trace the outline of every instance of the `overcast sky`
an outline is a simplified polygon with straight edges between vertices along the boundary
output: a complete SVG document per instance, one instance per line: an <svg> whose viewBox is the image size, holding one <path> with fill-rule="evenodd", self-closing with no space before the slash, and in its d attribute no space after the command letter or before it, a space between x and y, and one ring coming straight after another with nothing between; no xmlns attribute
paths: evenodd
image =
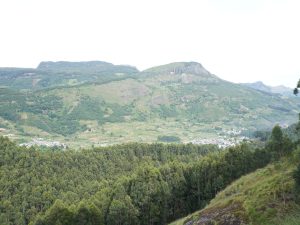
<svg viewBox="0 0 300 225"><path fill-rule="evenodd" d="M140 70L158 65L176 61L195 61L199 62L212 73L224 79L236 82L249 82L261 80L270 85L282 84L293 87L300 76L300 0L294 0L25 0L0 0L0 66L29 67L36 67L40 61L57 61L61 60L74 61L103 60L117 64L128 64L136 66Z"/></svg>

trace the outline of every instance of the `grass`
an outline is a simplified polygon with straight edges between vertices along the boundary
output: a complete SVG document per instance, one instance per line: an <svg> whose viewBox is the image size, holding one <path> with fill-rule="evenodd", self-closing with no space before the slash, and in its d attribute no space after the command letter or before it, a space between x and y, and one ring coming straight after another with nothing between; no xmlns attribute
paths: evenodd
<svg viewBox="0 0 300 225"><path fill-rule="evenodd" d="M299 212L299 211L286 216L285 218L281 219L280 219L276 222L274 221L271 223L267 225L299 225L300 223L300 217Z"/></svg>
<svg viewBox="0 0 300 225"><path fill-rule="evenodd" d="M300 206L295 202L294 181L292 177L292 173L295 168L294 158L290 157L278 162L274 163L262 169L260 169L239 179L233 183L215 197L206 208L193 214L193 216L186 217L172 223L172 225L182 225L184 221L197 221L200 217L209 215L213 212L217 212L221 209L226 209L233 205L239 205L239 208L227 212L228 214L232 214L246 222L247 224L256 225L300 225Z"/></svg>
<svg viewBox="0 0 300 225"><path fill-rule="evenodd" d="M145 122L132 121L120 123L106 123L100 126L98 124L91 121L82 121L81 124L87 124L91 128L91 132L84 132L79 135L75 135L70 138L70 142L71 146L78 147L78 145L82 147L86 147L92 144L97 145L101 145L109 143L139 142L146 142L148 143L157 141L157 137L163 135L172 136L176 136L180 137L182 142L187 142L199 137L199 136L207 138L215 137L217 136L211 133L206 133L205 130L199 132L199 127L191 125L187 123L183 123L170 119L164 120L156 119L145 121ZM185 134L186 130L188 130L188 135Z"/></svg>
<svg viewBox="0 0 300 225"><path fill-rule="evenodd" d="M33 137L43 136L50 140L56 140L66 144L72 148L89 147L92 145L96 146L129 142L144 142L148 143L157 141L158 136L176 136L180 138L182 142L188 142L194 139L203 138L216 138L219 136L210 128L213 126L219 126L221 123L213 123L216 125L209 125L200 123L198 124L193 124L188 121L176 121L176 119L169 118L167 119L152 119L145 121L127 121L119 123L110 123L98 124L98 122L94 120L81 120L79 121L81 125L86 125L89 129L83 132L73 134L66 137L56 134L51 134L32 126L26 125L21 126L26 133L22 134L16 131L14 132L9 131L10 133L14 133L22 142L25 137L29 140ZM224 129L229 128L224 125Z"/></svg>
<svg viewBox="0 0 300 225"><path fill-rule="evenodd" d="M173 222L170 224L168 225L181 225L185 223L183 222L187 219L186 218L182 218L182 219L177 220Z"/></svg>
<svg viewBox="0 0 300 225"><path fill-rule="evenodd" d="M296 168L290 164L288 160L285 161L273 164L263 169L261 169L240 179L220 193L211 203L209 207L223 207L228 204L232 204L234 202L241 202L243 207L240 212L241 215L248 218L250 223L255 224L267 224L267 222L273 218L280 218L280 216L285 214L295 206L293 201L290 202L287 200L293 193L294 182L292 178L292 171Z"/></svg>

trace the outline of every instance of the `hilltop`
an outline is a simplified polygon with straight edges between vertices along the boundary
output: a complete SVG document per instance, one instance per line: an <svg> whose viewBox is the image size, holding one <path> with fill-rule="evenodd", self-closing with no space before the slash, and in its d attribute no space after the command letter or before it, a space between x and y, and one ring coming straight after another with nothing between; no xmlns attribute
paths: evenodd
<svg viewBox="0 0 300 225"><path fill-rule="evenodd" d="M135 67L122 65L115 65L111 63L100 61L73 62L61 61L54 62L49 61L45 62L41 62L37 68L0 68L0 79L1 87L4 87L17 90L41 90L41 89L58 87L79 85L84 83L95 82L106 82L118 79L123 76L129 76L140 72Z"/></svg>
<svg viewBox="0 0 300 225"><path fill-rule="evenodd" d="M203 67L200 63L196 62L176 62L168 64L150 68L143 71L142 72L142 73L152 75L171 74L180 74L178 75L186 74L190 74L199 75L205 77L212 77L213 75Z"/></svg>

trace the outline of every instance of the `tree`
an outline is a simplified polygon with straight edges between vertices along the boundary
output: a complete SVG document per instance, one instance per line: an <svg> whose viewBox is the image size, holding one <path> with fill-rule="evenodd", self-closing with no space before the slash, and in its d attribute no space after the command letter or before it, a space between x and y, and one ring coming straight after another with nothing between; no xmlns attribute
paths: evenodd
<svg viewBox="0 0 300 225"><path fill-rule="evenodd" d="M169 196L169 189L168 184L164 181L160 172L157 168L150 166L144 166L139 168L133 177L130 183L130 192L129 194L133 202L134 206L139 209L139 219L141 225L152 225L165 224L167 217L167 200Z"/></svg>
<svg viewBox="0 0 300 225"><path fill-rule="evenodd" d="M138 224L138 220L137 215L138 217L138 211L133 205L131 199L127 194L123 199L114 199L111 204L109 210L109 212L107 218L107 225L134 225Z"/></svg>
<svg viewBox="0 0 300 225"><path fill-rule="evenodd" d="M267 144L267 148L272 152L276 160L286 155L291 151L293 146L291 140L286 136L283 133L280 126L278 125L276 125L273 129L271 135L269 143Z"/></svg>
<svg viewBox="0 0 300 225"><path fill-rule="evenodd" d="M296 96L299 92L298 88L300 88L300 80L299 80L295 89L294 88L294 93Z"/></svg>
<svg viewBox="0 0 300 225"><path fill-rule="evenodd" d="M293 175L293 177L294 177L297 189L300 190L300 162L299 164Z"/></svg>
<svg viewBox="0 0 300 225"><path fill-rule="evenodd" d="M73 220L72 225L100 225L102 221L101 222L100 210L93 204L89 204L85 202L81 202L73 218Z"/></svg>
<svg viewBox="0 0 300 225"><path fill-rule="evenodd" d="M73 214L69 210L64 204L62 201L58 200L54 202L54 205L49 209L43 219L39 218L38 219L35 224L36 225L56 225L61 224L66 225L70 225L74 224L72 222Z"/></svg>
<svg viewBox="0 0 300 225"><path fill-rule="evenodd" d="M138 221L138 215L139 213L137 208L133 205L132 200L128 194L127 195L127 191L129 187L129 181L128 177L121 177L113 186L110 204L107 211L107 220L106 224L109 225L134 225L139 224Z"/></svg>

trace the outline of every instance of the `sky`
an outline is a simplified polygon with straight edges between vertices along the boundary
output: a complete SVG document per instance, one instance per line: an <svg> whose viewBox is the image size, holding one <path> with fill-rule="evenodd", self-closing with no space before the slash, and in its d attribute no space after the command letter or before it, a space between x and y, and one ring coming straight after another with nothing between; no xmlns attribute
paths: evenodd
<svg viewBox="0 0 300 225"><path fill-rule="evenodd" d="M300 77L300 0L294 0L122 0L0 0L0 67L36 67L40 61L80 61L99 60L119 64L133 65L141 70L151 67L172 62L185 61L195 61L201 63L207 70L223 79L235 82L252 82L260 80L269 85L283 85L294 87Z"/></svg>

